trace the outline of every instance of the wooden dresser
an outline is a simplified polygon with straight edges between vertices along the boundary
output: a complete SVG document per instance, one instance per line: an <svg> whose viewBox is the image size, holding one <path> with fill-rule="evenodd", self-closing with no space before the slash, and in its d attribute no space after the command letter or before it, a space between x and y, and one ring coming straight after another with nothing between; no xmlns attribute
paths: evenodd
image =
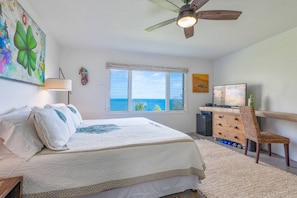
<svg viewBox="0 0 297 198"><path fill-rule="evenodd" d="M238 143L245 147L246 143L246 139L244 135L243 127L240 115L238 114L229 114L225 113L215 112L213 114L213 137L227 140Z"/></svg>
<svg viewBox="0 0 297 198"><path fill-rule="evenodd" d="M238 108L231 108L211 107L199 107L199 110L204 111L208 111L213 113L213 137L215 138L219 138L228 140L239 143L245 148L246 140L244 136L243 126L241 120L240 113ZM256 116L258 117L271 118L297 122L297 114L278 112L255 110Z"/></svg>

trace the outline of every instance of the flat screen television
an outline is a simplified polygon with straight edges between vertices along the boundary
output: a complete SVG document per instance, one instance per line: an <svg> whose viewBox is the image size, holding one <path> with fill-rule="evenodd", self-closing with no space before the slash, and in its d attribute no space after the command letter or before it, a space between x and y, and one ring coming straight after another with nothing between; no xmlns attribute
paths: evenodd
<svg viewBox="0 0 297 198"><path fill-rule="evenodd" d="M213 98L212 102L214 106L233 107L245 106L246 105L247 91L247 83L242 83L238 84L220 85L217 85L213 86Z"/></svg>

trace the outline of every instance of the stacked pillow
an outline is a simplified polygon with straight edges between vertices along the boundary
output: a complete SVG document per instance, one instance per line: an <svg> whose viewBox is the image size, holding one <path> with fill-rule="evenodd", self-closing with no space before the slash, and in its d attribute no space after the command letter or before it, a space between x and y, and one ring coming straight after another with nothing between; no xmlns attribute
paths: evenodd
<svg viewBox="0 0 297 198"><path fill-rule="evenodd" d="M71 104L67 105L66 105L62 103L58 103L56 104L48 104L43 107L46 108L57 108L66 107L70 110L70 114L75 126L76 129L81 124L82 120L82 119L81 115L75 106Z"/></svg>
<svg viewBox="0 0 297 198"><path fill-rule="evenodd" d="M67 149L67 143L69 139L76 131L76 130L82 121L82 117L76 107L72 105L58 104L49 104L42 108L35 107L31 110L28 106L21 108L0 116L0 159L6 158L9 155L14 154L21 158L28 159L41 150L44 146L53 150L63 150Z"/></svg>
<svg viewBox="0 0 297 198"><path fill-rule="evenodd" d="M67 104L67 108L71 111L71 116L73 120L75 127L77 128L81 125L82 119L81 115L75 106L71 104L69 104L68 106Z"/></svg>
<svg viewBox="0 0 297 198"><path fill-rule="evenodd" d="M72 105L67 106L63 104L48 104L43 109L38 107L33 108L32 113L34 116L34 122L37 133L44 145L48 148L52 150L64 150L68 149L67 145L66 145L70 137L75 133L77 128L81 123L81 117L77 109Z"/></svg>
<svg viewBox="0 0 297 198"><path fill-rule="evenodd" d="M9 151L21 158L28 159L34 155L41 150L44 146L40 140L37 134L36 130L34 126L33 118L28 118L32 109L25 105L25 107L18 109L6 114L0 116L0 138L1 140L0 158L5 158L9 154L8 150Z"/></svg>

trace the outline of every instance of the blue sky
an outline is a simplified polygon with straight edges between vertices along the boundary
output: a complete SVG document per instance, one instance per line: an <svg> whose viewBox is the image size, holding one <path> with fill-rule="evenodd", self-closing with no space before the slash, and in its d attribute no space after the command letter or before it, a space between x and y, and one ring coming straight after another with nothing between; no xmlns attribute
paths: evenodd
<svg viewBox="0 0 297 198"><path fill-rule="evenodd" d="M166 79L166 72L157 72L137 71L133 71L132 78L133 79L132 86L132 98L143 99L148 99L146 98L155 99L166 99L166 89L165 85ZM128 91L128 72L124 70L112 70L111 81L111 98L127 98L128 94L127 89ZM182 84L181 80L182 75L179 73L171 73L171 97L176 97L180 98L182 89Z"/></svg>

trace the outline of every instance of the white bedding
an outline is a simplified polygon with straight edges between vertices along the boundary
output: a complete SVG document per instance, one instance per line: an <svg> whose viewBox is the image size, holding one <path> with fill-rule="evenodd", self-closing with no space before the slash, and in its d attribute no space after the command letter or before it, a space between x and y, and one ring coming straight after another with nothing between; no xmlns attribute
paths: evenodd
<svg viewBox="0 0 297 198"><path fill-rule="evenodd" d="M132 186L127 187L123 187L105 191L99 193L85 196L81 198L159 198L168 195L170 195L186 191L187 190L192 189L194 190L198 188L199 181L197 175L191 175L189 176L182 176L166 178L167 179L156 180L149 182L140 183Z"/></svg>
<svg viewBox="0 0 297 198"><path fill-rule="evenodd" d="M116 188L129 186L150 181L166 179L171 177L197 175L199 179L204 179L204 175L205 165L198 148L194 141L187 135L160 124L144 118L125 118L121 119L117 119L85 120L81 126L81 128L92 125L105 125L112 126L110 131L104 132L100 134L76 133L72 136L67 144L69 150L61 151L53 151L48 149L44 149L27 161L22 160L13 156L1 161L0 166L0 177L10 177L18 175L24 175L24 185L23 187L24 197L77 197L100 192Z"/></svg>

